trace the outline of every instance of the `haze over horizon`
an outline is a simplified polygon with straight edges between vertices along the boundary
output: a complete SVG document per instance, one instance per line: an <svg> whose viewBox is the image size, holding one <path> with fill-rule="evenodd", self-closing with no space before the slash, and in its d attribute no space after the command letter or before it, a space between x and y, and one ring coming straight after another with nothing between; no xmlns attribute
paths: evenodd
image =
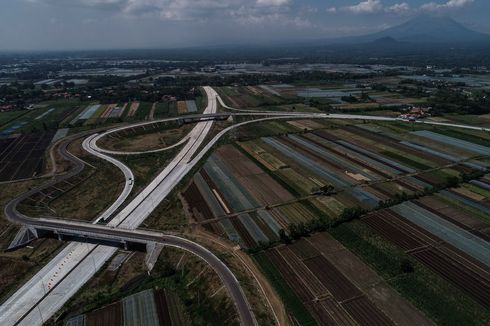
<svg viewBox="0 0 490 326"><path fill-rule="evenodd" d="M372 33L400 24L422 14L449 16L476 31L490 34L490 2L482 0L419 0L407 2L400 0L336 0L332 1L308 0L163 0L4 0L0 5L0 51L23 50L135 49L140 48L170 48L230 44L275 42L339 37Z"/></svg>

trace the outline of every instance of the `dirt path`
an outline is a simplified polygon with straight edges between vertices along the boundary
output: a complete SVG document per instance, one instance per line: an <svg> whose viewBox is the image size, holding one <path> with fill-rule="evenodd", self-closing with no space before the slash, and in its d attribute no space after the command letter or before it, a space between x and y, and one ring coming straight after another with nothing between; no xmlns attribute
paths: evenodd
<svg viewBox="0 0 490 326"><path fill-rule="evenodd" d="M157 102L156 102L154 103L153 103L152 107L148 116L148 119L146 120L154 120L154 115L156 108L156 106Z"/></svg>
<svg viewBox="0 0 490 326"><path fill-rule="evenodd" d="M249 256L236 247L235 247L223 240L218 238L212 234L197 228L196 227L192 235L202 239L208 240L230 252L235 257L245 266L247 270L253 277L257 283L272 312L277 325L290 325L284 305L263 274L258 269Z"/></svg>

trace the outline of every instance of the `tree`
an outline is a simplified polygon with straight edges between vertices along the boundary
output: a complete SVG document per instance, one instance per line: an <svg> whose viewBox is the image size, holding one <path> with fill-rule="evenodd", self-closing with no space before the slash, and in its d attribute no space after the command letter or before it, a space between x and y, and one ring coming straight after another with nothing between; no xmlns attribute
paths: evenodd
<svg viewBox="0 0 490 326"><path fill-rule="evenodd" d="M414 269L412 262L408 259L403 259L400 264L400 268L402 272L406 274L411 273L415 270Z"/></svg>
<svg viewBox="0 0 490 326"><path fill-rule="evenodd" d="M279 236L281 241L285 244L289 244L291 243L291 239L290 238L286 233L284 229L280 229L279 232Z"/></svg>
<svg viewBox="0 0 490 326"><path fill-rule="evenodd" d="M452 188L458 187L460 183L460 179L458 177L454 176L450 176L446 178L446 183L447 187Z"/></svg>
<svg viewBox="0 0 490 326"><path fill-rule="evenodd" d="M323 195L330 195L334 193L335 193L335 187L329 184L326 185L320 188L320 192L321 191Z"/></svg>

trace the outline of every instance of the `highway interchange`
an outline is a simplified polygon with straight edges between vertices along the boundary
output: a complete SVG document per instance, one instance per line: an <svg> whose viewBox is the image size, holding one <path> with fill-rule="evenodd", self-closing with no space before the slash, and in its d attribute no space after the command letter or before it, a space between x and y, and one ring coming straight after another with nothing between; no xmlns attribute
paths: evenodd
<svg viewBox="0 0 490 326"><path fill-rule="evenodd" d="M394 121L399 119L373 116L308 113L260 112L248 110L238 110L227 106L211 87L204 87L208 100L208 105L203 114L195 117L204 117L217 113L218 101L223 108L240 112L232 115L256 116L260 118L233 125L221 131L205 144L203 144L212 127L214 120L208 120L197 123L190 133L171 148L182 146L179 152L157 177L116 214L131 193L134 182L134 177L130 169L122 163L108 155L134 155L142 152L119 152L111 151L98 147L97 141L116 131L147 124L180 119L181 117L145 122L117 128L98 134L91 135L83 141L83 147L88 153L110 162L120 169L126 179L125 187L115 202L91 223L66 221L52 218L34 219L18 213L16 207L19 203L41 189L77 174L83 169L83 162L67 151L65 142L59 153L75 166L70 172L51 181L16 198L5 207L6 216L14 223L83 234L95 234L121 240L130 239L146 243L158 242L190 251L205 260L218 274L227 288L237 308L242 324L247 325L255 324L254 318L246 298L238 282L231 271L212 253L198 244L180 237L139 230L137 228L172 190L225 134L231 130L246 124L275 119L308 118L352 119L387 121ZM116 251L115 247L75 242L71 242L45 266L0 306L0 325L39 325L48 319L95 274ZM463 128L490 131L486 128L442 123L419 122ZM94 224L100 221L105 221L114 215L105 226Z"/></svg>

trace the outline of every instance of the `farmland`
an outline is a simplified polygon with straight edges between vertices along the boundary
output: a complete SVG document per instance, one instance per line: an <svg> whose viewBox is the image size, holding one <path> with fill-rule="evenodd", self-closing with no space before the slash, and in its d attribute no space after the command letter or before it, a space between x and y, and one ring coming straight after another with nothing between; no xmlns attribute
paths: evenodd
<svg viewBox="0 0 490 326"><path fill-rule="evenodd" d="M246 109L262 107L270 107L299 102L302 102L295 96L287 97L280 94L270 87L263 85L258 86L230 87L231 86L222 87L217 90L224 101L233 107L240 109Z"/></svg>
<svg viewBox="0 0 490 326"><path fill-rule="evenodd" d="M0 181L7 181L19 179L27 179L32 177L41 175L44 167L45 151L49 145L54 134L53 132L41 132L37 133L30 133L12 138L8 138L0 139Z"/></svg>
<svg viewBox="0 0 490 326"><path fill-rule="evenodd" d="M200 222L232 239L241 239L246 247L253 247L265 242L275 242L280 229L288 229L289 224L306 224L321 215L324 220L335 221L348 207L359 207L366 210L372 210L405 197L421 196L428 189L444 188L450 181L472 173L485 171L488 166L481 156L486 154L486 146L457 142L454 147L441 148L453 138L431 131L404 131L378 125L353 124L334 128L307 131L296 127L296 132L281 136L265 137L225 146L217 150L195 177L187 195L199 193L203 207L194 207L200 214ZM479 206L487 204L468 203L471 199L486 200L483 195L470 195L471 191L467 185L461 190L448 189L438 192L436 196L464 197L462 204L482 210ZM329 196L322 196L321 191L327 187L331 188ZM471 189L488 194L474 184ZM300 123L304 121L286 123L291 128ZM309 126L322 126L312 121Z"/></svg>
<svg viewBox="0 0 490 326"><path fill-rule="evenodd" d="M297 110L304 111L334 110L339 111L366 111L398 109L415 105L425 105L427 98L423 96L411 97L401 94L398 89L381 91L363 84L354 85L348 82L311 84L304 84L298 81L290 84L277 84L234 87L229 86L220 88L219 93L228 104L239 109L260 109L291 111ZM402 80L392 81L394 86Z"/></svg>
<svg viewBox="0 0 490 326"><path fill-rule="evenodd" d="M326 233L318 233L310 238L301 240L291 245L277 247L256 255L256 260L261 268L272 270L292 289L300 302L299 307L304 306L310 315L305 312L301 324L351 324L349 325L374 323L378 325L408 324L431 325L430 321L392 289L373 271L332 237ZM293 304L299 304L292 301L286 301L286 305Z"/></svg>
<svg viewBox="0 0 490 326"><path fill-rule="evenodd" d="M122 300L90 312L70 318L68 325L81 323L88 326L97 325L108 325L121 326L130 323L136 324L141 322L145 325L184 325L188 323L182 312L181 304L175 294L164 289L157 290L149 289L124 298Z"/></svg>
<svg viewBox="0 0 490 326"><path fill-rule="evenodd" d="M190 182L182 194L196 225L239 246L250 253L283 300L293 319L302 324L364 323L368 320L376 320L378 324L430 324L429 320L452 325L451 319L463 324L475 319L489 320L487 309L490 277L489 235L490 193L489 161L490 145L488 135L477 132L399 123L320 121L302 119L285 122L263 123L253 131L249 126L237 132L236 142L222 146L216 150ZM445 305L454 308L448 316L441 305L434 304L442 296ZM382 300L375 293L390 294L390 299ZM363 278L357 268L372 276ZM424 288L413 292L412 286ZM455 308L459 301L463 308Z"/></svg>
<svg viewBox="0 0 490 326"><path fill-rule="evenodd" d="M180 114L193 113L198 111L197 105L194 100L181 101L181 113L177 109L177 102L173 101L151 103L138 101L103 104L82 102L78 100L58 100L44 102L37 105L31 110L7 112L2 112L0 116L1 121L0 132L0 181L10 181L41 176L45 168L46 151L51 144L70 134L83 130L104 126L109 126L120 123L163 118ZM157 136L139 132L136 141L118 143L120 149L130 149L145 144L147 149L170 145L179 140L190 128L187 124L181 128L174 126L178 132L173 132L165 128ZM131 133L130 137L137 136Z"/></svg>

